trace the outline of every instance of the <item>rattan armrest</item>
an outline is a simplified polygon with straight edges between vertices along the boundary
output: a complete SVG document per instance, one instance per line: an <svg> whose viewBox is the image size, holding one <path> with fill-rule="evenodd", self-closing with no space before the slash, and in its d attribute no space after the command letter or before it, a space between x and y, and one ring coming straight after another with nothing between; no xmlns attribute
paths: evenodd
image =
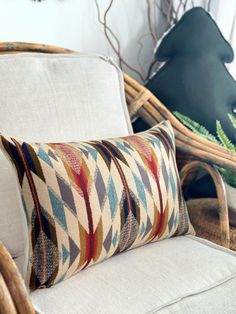
<svg viewBox="0 0 236 314"><path fill-rule="evenodd" d="M175 134L177 150L180 152L190 156L190 159L194 158L201 161L217 165L223 168L228 169L236 173L236 153L227 150L221 146L210 141L194 133L183 125L151 92L145 92L146 88L124 73L126 97L131 108L130 110L131 118L135 117L137 114L145 120L148 125L152 126L164 120L169 120L173 127Z"/></svg>
<svg viewBox="0 0 236 314"><path fill-rule="evenodd" d="M11 314L16 314L17 312L9 291L5 282L1 274L0 275L0 313Z"/></svg>
<svg viewBox="0 0 236 314"><path fill-rule="evenodd" d="M4 243L0 242L0 312L1 314L1 309L8 310L2 313L13 314L13 313L26 314L34 314L35 312L32 304L28 294L25 288L23 280L10 254L3 244Z"/></svg>
<svg viewBox="0 0 236 314"><path fill-rule="evenodd" d="M216 190L219 206L218 210L219 216L220 225L221 239L221 245L229 249L230 245L230 233L229 226L228 207L224 183L222 177L219 172L215 167L203 162L197 161L192 161L184 166L181 170L180 173L181 185L184 187L191 181L195 179L194 174L202 170L206 171L211 177L214 183Z"/></svg>

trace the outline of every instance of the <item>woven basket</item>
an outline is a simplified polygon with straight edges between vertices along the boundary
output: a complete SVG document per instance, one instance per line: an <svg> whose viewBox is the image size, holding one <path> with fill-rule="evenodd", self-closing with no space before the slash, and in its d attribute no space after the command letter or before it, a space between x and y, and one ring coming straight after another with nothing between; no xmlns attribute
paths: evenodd
<svg viewBox="0 0 236 314"><path fill-rule="evenodd" d="M218 199L202 199L200 200L191 200L187 202L188 210L190 218L194 223L194 227L196 232L199 237L206 239L217 244L221 245L220 229L219 225L218 204ZM231 249L236 251L236 227L230 226L230 249Z"/></svg>

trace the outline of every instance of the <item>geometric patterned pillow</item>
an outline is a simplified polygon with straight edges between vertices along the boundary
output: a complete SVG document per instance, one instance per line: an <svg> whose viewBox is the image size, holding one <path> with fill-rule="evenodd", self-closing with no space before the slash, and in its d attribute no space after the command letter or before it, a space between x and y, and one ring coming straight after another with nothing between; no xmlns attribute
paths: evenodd
<svg viewBox="0 0 236 314"><path fill-rule="evenodd" d="M16 168L21 189L22 199L28 223L29 247L29 254L27 280L30 290L47 287L64 280L79 271L114 255L139 246L173 236L193 232L181 190L175 158L175 146L173 130L169 122L165 121L145 132L129 136L106 140L100 140L77 143L51 143L44 144L19 142L12 138L0 136L0 146L12 161Z"/></svg>

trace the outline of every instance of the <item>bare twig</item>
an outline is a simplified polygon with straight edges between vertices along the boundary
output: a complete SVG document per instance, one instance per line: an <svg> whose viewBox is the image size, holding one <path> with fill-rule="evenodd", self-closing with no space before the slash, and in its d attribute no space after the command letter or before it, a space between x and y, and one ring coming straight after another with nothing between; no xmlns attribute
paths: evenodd
<svg viewBox="0 0 236 314"><path fill-rule="evenodd" d="M145 72L143 68L143 66L141 60L141 54L144 47L144 43L143 45L142 41L145 37L150 36L150 33L145 33L147 34L142 34L144 35L140 36L137 42L139 46L139 48L137 54L137 60L140 67L142 71L143 74Z"/></svg>
<svg viewBox="0 0 236 314"><path fill-rule="evenodd" d="M181 4L182 4L180 1L179 3L176 10L177 19L178 19L180 10L181 8Z"/></svg>
<svg viewBox="0 0 236 314"><path fill-rule="evenodd" d="M169 25L168 17L168 14L165 10L162 5L162 1L161 4L161 5L156 1L155 0L154 4L162 15L164 19L167 23L167 29Z"/></svg>
<svg viewBox="0 0 236 314"><path fill-rule="evenodd" d="M112 6L114 0L110 0L109 4L106 10L105 11L102 24L103 24L104 29L104 33L111 47L115 53L118 57L121 63L122 66L122 64L124 65L130 70L138 75L142 81L144 81L144 77L141 72L136 69L132 66L128 64L126 60L122 57L120 53L113 43L109 35L109 32L107 26L107 16ZM97 8L99 8L99 4L98 4L97 0L95 0Z"/></svg>
<svg viewBox="0 0 236 314"><path fill-rule="evenodd" d="M121 47L120 42L118 38L113 31L109 26L107 22L107 18L110 10L113 4L114 0L110 0L108 5L104 13L103 17L101 17L101 14L98 0L95 0L97 10L98 18L99 23L103 26L103 30L106 38L110 46L114 52L117 56L119 60L120 67L125 66L131 71L137 74L142 81L145 81L144 73L145 73L141 60L141 56L144 46L142 39L147 36L151 36L152 39L155 45L156 44L160 35L157 31L155 26L156 26L155 20L157 15L156 9L161 13L166 23L166 29L165 31L178 21L181 15L187 10L189 6L194 8L195 4L195 0L191 0L191 1L188 7L188 0L146 0L147 6L147 19L149 32L145 34L141 35L137 41L139 48L137 54L137 60L141 71L137 70L132 66L122 57L121 52ZM146 79L149 79L155 66L158 62L156 60L152 60L147 71ZM212 0L204 0L204 8L209 11L211 10L211 4Z"/></svg>
<svg viewBox="0 0 236 314"><path fill-rule="evenodd" d="M157 63L158 62L154 57L154 59L151 63L148 69L148 71L146 76L146 80L147 82L150 78L153 70L153 68Z"/></svg>
<svg viewBox="0 0 236 314"><path fill-rule="evenodd" d="M207 9L208 12L211 12L211 2L213 1L209 0L208 0L208 4Z"/></svg>
<svg viewBox="0 0 236 314"><path fill-rule="evenodd" d="M163 16L167 24L167 29L177 22L179 18L179 13L182 6L183 8L184 3L182 1L184 0L179 0L179 4L178 4L177 8L175 8L173 0L161 0L160 3L160 5L156 0L155 3L154 3Z"/></svg>
<svg viewBox="0 0 236 314"><path fill-rule="evenodd" d="M158 40L154 31L152 27L151 11L151 5L150 0L147 0L147 13L148 23L149 31L154 42L156 44Z"/></svg>
<svg viewBox="0 0 236 314"><path fill-rule="evenodd" d="M185 0L183 1L183 5L184 13L186 11L187 5L187 1L189 0Z"/></svg>
<svg viewBox="0 0 236 314"><path fill-rule="evenodd" d="M117 37L109 26L106 25L107 30L108 30L113 37L115 41L116 41L118 54L119 66L122 68L121 58L120 43ZM96 9L97 9L98 22L104 27L105 27L105 25L101 18L101 14L99 5L97 0L95 0Z"/></svg>

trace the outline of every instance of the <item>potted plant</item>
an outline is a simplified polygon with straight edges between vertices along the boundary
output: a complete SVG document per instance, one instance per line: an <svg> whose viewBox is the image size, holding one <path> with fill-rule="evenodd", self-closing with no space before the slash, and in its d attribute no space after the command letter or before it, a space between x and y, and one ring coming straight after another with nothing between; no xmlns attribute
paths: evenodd
<svg viewBox="0 0 236 314"><path fill-rule="evenodd" d="M173 111L174 115L187 127L197 134L205 138L222 146L226 149L230 151L236 152L236 145L230 140L225 132L222 127L220 121L216 120L216 136L212 134L202 125L179 112ZM236 174L226 169L220 168L218 167L219 172L221 173L224 180L227 198L228 203L229 215L229 220L231 225L236 226ZM235 130L236 128L236 118L232 114L228 114L228 117Z"/></svg>

